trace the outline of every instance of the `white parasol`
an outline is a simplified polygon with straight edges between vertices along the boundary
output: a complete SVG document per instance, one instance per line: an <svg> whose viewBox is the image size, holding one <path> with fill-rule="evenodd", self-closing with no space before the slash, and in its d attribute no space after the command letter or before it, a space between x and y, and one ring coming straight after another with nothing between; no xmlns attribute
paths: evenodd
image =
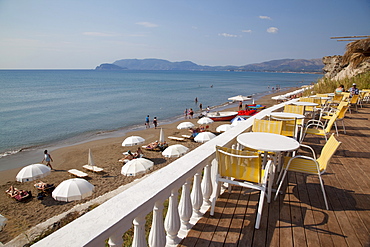
<svg viewBox="0 0 370 247"><path fill-rule="evenodd" d="M165 141L165 138L163 129L161 127L160 131L159 142L162 143Z"/></svg>
<svg viewBox="0 0 370 247"><path fill-rule="evenodd" d="M122 146L132 146L140 144L146 141L145 140L145 139L139 136L129 136L131 137L127 137L122 143Z"/></svg>
<svg viewBox="0 0 370 247"><path fill-rule="evenodd" d="M7 220L7 218L0 214L0 230L1 232L3 228L6 224Z"/></svg>
<svg viewBox="0 0 370 247"><path fill-rule="evenodd" d="M235 126L238 124L243 121L246 121L246 119L242 117L238 116L231 120L232 124L230 125Z"/></svg>
<svg viewBox="0 0 370 247"><path fill-rule="evenodd" d="M251 100L251 98L246 96L239 95L232 97L228 98L228 100L235 101L246 101Z"/></svg>
<svg viewBox="0 0 370 247"><path fill-rule="evenodd" d="M209 124L214 122L211 118L207 117L203 117L201 118L196 122L199 124Z"/></svg>
<svg viewBox="0 0 370 247"><path fill-rule="evenodd" d="M177 129L186 129L193 128L195 125L193 123L189 122L184 122L180 123L177 127Z"/></svg>
<svg viewBox="0 0 370 247"><path fill-rule="evenodd" d="M216 128L217 133L218 132L224 132L234 127L235 126L233 126L230 124L223 124L219 126Z"/></svg>
<svg viewBox="0 0 370 247"><path fill-rule="evenodd" d="M128 176L135 176L139 174L144 173L152 168L154 164L154 162L144 158L138 158L129 161L124 165L123 166L121 170L121 174Z"/></svg>
<svg viewBox="0 0 370 247"><path fill-rule="evenodd" d="M206 142L216 137L216 135L210 132L202 132L198 134L194 139L194 141L202 143Z"/></svg>
<svg viewBox="0 0 370 247"><path fill-rule="evenodd" d="M68 202L69 201L80 200L85 198L91 196L94 190L94 185L93 185L84 179L80 178L73 178L64 181L57 186L52 193L52 197L56 200L60 201L64 201Z"/></svg>
<svg viewBox="0 0 370 247"><path fill-rule="evenodd" d="M190 149L180 144L174 144L176 145L172 145L166 148L162 153L163 156L169 158L175 157L179 157L184 154Z"/></svg>
<svg viewBox="0 0 370 247"><path fill-rule="evenodd" d="M16 180L20 182L24 182L31 181L41 178L42 178L50 174L51 170L51 168L43 164L31 164L33 165L29 165L21 169L16 176Z"/></svg>

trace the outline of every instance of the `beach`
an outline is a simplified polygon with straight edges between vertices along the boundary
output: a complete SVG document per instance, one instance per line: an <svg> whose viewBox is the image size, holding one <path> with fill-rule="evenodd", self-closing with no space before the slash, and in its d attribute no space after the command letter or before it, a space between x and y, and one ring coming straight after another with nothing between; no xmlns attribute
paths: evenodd
<svg viewBox="0 0 370 247"><path fill-rule="evenodd" d="M189 130L179 130L175 127L185 119L164 125L159 124L157 130L151 123L151 128L128 132L125 136L103 139L57 149L50 152L53 159L52 165L54 169L51 174L42 179L43 182L56 185L67 179L72 177L67 171L73 168L83 171L89 174L87 180L95 186L95 191L92 196L79 201L67 202L56 201L49 195L42 200L36 198L38 192L34 185L35 181L28 182L24 183L16 182L15 177L20 168L0 172L0 190L5 191L12 185L19 189L31 191L34 197L30 201L22 203L16 201L4 193L0 193L0 213L8 219L7 225L0 233L0 242L5 243L34 226L66 211L77 205L91 200L118 188L123 185L128 184L145 175L140 175L133 177L127 177L121 174L122 163L117 161L123 157L122 153L130 150L134 152L138 147L155 141L159 139L160 127L164 131L165 137L172 136L180 137L184 134L190 134ZM159 152L143 150L145 158L152 160L155 164L152 171L157 170L171 163L176 158L164 158ZM82 168L87 162L89 149L91 149L96 165L104 169L103 173L93 173ZM127 137L133 135L137 135L142 137L146 140L144 144L130 147L122 147L122 141ZM272 96L286 93L279 91L272 94L264 96L256 101L256 103L268 106L274 105L276 101L271 99ZM166 139L169 145L178 144L182 144L186 146L191 150L199 147L202 143L197 143L190 140L186 140L182 142ZM216 132L216 127L227 122L219 121L209 125L210 132ZM238 111L238 103L230 105L229 111L231 110ZM186 119L197 125L198 115L197 113L194 119ZM292 92L295 88L288 90ZM39 157L41 162L43 157Z"/></svg>

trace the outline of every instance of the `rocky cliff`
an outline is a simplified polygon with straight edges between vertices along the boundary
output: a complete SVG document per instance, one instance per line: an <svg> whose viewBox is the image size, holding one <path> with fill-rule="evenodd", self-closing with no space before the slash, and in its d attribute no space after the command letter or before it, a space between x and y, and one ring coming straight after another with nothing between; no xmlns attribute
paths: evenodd
<svg viewBox="0 0 370 247"><path fill-rule="evenodd" d="M364 73L370 71L370 38L366 38L368 39L364 39L349 43L347 46L347 52L342 56L338 55L332 56L325 56L322 60L325 65L323 69L325 73L325 77L331 79L336 80L340 80L346 78L350 78L359 74Z"/></svg>

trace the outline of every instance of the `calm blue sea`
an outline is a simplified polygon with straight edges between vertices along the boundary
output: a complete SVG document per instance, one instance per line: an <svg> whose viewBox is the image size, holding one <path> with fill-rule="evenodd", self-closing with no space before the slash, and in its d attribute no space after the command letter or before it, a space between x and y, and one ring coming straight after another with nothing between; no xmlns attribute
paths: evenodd
<svg viewBox="0 0 370 247"><path fill-rule="evenodd" d="M214 107L227 102L227 98L240 94L260 96L268 92L278 85L282 88L306 85L315 81L323 75L309 74L247 72L216 72L164 71L105 71L83 70L0 70L0 158L15 153L22 149L34 148L72 139L76 141L87 139L102 133L120 129L143 127L146 114L158 118L159 124L180 117L186 108L200 109L193 103L196 96L203 107L209 106Z"/></svg>

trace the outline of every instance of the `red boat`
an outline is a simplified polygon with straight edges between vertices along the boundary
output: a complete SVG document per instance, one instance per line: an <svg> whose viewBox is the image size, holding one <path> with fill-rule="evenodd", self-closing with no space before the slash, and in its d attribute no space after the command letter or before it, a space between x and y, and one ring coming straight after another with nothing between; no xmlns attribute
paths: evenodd
<svg viewBox="0 0 370 247"><path fill-rule="evenodd" d="M211 118L214 121L229 121L236 117L238 114L238 112L210 112L212 113L207 113L207 117Z"/></svg>

